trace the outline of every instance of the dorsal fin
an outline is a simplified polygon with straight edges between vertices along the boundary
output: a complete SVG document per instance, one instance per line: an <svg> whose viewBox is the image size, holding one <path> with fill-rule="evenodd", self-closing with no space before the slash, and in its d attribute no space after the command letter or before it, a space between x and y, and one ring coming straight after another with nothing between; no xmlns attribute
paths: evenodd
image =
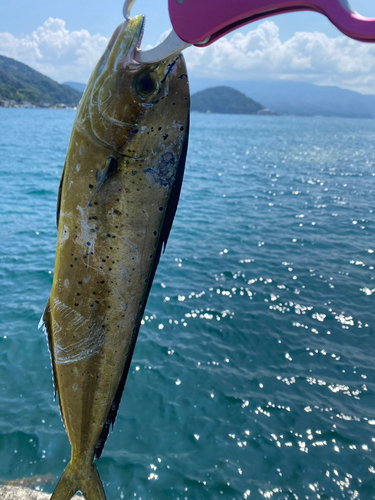
<svg viewBox="0 0 375 500"><path fill-rule="evenodd" d="M57 201L56 219L56 223L58 229L60 215L61 203L62 189L64 176L65 172L66 164L65 162L61 177L59 185Z"/></svg>

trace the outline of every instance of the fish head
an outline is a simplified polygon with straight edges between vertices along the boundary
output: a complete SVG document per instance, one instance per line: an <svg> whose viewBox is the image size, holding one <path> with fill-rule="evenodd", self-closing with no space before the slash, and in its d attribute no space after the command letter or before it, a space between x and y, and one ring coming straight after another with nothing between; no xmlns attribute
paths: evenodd
<svg viewBox="0 0 375 500"><path fill-rule="evenodd" d="M127 20L117 28L103 56L96 67L85 92L77 116L77 120L81 126L94 135L98 141L118 153L135 158L148 154L152 147L152 141L145 136L152 134L159 123L163 122L164 138L166 129L173 125L176 114L172 109L185 108L189 106L189 94L185 63L182 55L170 58L160 63L146 64L135 61L134 56L141 43L144 29L145 18L141 15ZM140 151L136 135L143 134L142 151ZM137 142L137 149L133 143Z"/></svg>

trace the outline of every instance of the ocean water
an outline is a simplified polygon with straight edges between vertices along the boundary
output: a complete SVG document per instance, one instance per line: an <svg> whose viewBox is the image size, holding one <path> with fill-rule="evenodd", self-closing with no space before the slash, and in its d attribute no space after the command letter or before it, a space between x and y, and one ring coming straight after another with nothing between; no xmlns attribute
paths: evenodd
<svg viewBox="0 0 375 500"><path fill-rule="evenodd" d="M337 499L375 499L375 323L374 312L375 288L375 121L316 118L193 115L188 159L179 208L167 247L158 268L114 430L97 465L109 500L130 499L144 500ZM50 358L44 333L37 329L52 283L56 234L55 221L56 194L74 117L73 111L0 109L0 480L4 482L28 478L26 483L50 493L70 457L70 448L53 393Z"/></svg>

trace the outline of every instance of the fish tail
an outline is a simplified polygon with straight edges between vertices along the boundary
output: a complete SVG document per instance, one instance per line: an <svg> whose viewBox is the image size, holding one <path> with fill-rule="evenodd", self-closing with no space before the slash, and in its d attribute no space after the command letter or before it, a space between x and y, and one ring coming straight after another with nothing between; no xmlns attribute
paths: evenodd
<svg viewBox="0 0 375 500"><path fill-rule="evenodd" d="M81 492L86 500L106 500L106 498L101 480L95 464L92 462L88 465L84 463L73 460L69 462L56 486L51 498L51 500L70 500L79 491Z"/></svg>

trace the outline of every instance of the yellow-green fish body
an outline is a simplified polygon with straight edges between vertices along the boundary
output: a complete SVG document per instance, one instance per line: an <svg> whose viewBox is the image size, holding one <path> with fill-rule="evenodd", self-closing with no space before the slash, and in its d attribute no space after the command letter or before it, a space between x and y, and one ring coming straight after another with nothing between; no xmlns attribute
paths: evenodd
<svg viewBox="0 0 375 500"><path fill-rule="evenodd" d="M178 202L187 148L189 112L189 92L185 65L182 56L154 65L141 65L133 60L134 52L140 43L144 22L143 15L128 20L116 30L105 53L94 70L79 107L60 184L57 215L58 233L55 269L52 290L43 318L48 336L54 374L55 388L58 393L62 416L72 448L72 457L52 496L53 500L69 500L79 489L88 500L104 500L105 496L93 459L100 456L111 425L115 420L145 306L162 248L166 243Z"/></svg>

